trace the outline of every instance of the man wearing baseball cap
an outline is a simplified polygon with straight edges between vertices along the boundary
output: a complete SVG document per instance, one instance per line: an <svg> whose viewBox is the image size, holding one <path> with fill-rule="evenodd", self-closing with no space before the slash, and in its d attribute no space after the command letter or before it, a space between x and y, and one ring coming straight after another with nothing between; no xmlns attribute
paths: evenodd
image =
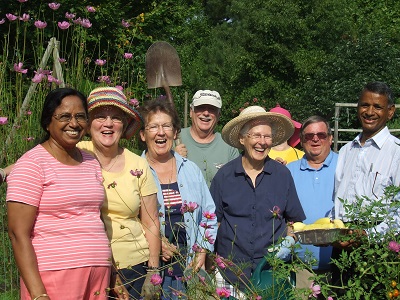
<svg viewBox="0 0 400 300"><path fill-rule="evenodd" d="M190 115L192 122L191 127L181 129L180 136L182 143L175 148L178 153L186 157L196 163L202 171L208 185L210 185L211 181L218 170L222 165L235 158L239 155L239 151L235 148L230 146L223 141L221 134L214 131L219 120L222 103L220 95L217 91L207 90L199 90L194 94L190 108Z"/></svg>

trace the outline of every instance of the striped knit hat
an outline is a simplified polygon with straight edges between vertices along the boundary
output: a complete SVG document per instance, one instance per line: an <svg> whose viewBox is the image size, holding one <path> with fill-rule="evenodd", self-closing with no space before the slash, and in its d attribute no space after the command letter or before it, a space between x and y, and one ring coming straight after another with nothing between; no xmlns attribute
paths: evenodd
<svg viewBox="0 0 400 300"><path fill-rule="evenodd" d="M136 109L128 105L127 99L123 92L117 88L113 87L98 87L91 91L88 97L88 111L90 112L94 109L98 107L105 106L115 106L124 111L129 118L128 121L128 125L122 138L128 139L138 132L142 125L143 121L141 116Z"/></svg>

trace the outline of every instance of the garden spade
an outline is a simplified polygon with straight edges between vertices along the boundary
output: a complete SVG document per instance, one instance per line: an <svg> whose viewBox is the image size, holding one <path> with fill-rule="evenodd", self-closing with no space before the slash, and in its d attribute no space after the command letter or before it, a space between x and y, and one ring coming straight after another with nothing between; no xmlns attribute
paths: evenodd
<svg viewBox="0 0 400 300"><path fill-rule="evenodd" d="M181 86L182 84L180 60L175 48L168 43L163 41L159 41L152 44L146 52L146 75L148 88L157 88L162 87L165 91L167 99L173 106L174 104L172 94L170 88L172 86ZM180 144L180 140L177 136L175 143L176 145Z"/></svg>
<svg viewBox="0 0 400 300"><path fill-rule="evenodd" d="M181 86L182 84L180 60L176 50L168 43L163 41L159 41L152 44L147 51L146 56L146 73L148 88L156 88L163 87L166 93L167 98L173 105L173 100L170 88L172 86Z"/></svg>

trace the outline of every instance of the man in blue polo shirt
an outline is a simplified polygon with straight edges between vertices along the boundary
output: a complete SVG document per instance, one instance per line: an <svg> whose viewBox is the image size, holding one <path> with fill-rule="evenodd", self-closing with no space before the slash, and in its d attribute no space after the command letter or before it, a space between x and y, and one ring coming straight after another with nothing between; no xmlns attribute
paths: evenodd
<svg viewBox="0 0 400 300"><path fill-rule="evenodd" d="M312 116L305 120L300 130L300 141L305 153L302 159L290 163L286 166L290 171L293 177L299 198L307 218L304 222L308 224L314 223L317 219L328 216L332 207L334 188L334 178L338 155L331 150L332 138L332 133L328 122L323 118L319 116ZM318 247L311 245L301 245L301 249L298 252L298 256L305 262L311 258L306 256L306 249L314 256L310 259L316 259L316 264L312 266L313 272L320 274L330 271L330 267L329 263L332 252L332 247ZM305 269L296 274L296 288L309 288L311 283L309 279L313 274L309 271Z"/></svg>
<svg viewBox="0 0 400 300"><path fill-rule="evenodd" d="M251 276L256 267L268 253L268 248L275 246L283 239L278 248L277 257L286 260L290 258L291 248L295 242L295 238L291 230L287 230L286 224L291 221L295 222L304 220L305 216L296 192L295 186L291 174L285 166L267 156L271 147L289 139L294 130L291 120L282 114L267 112L260 106L250 106L243 110L240 115L227 123L222 131L222 136L225 142L234 147L245 151L239 157L225 164L216 174L211 184L210 190L216 205L216 213L219 224L216 243L216 254L230 260L236 265L240 266L241 273L233 272L228 268L221 270L224 278L216 286L228 286L232 296L243 300L242 292L246 289L242 281L246 282Z"/></svg>

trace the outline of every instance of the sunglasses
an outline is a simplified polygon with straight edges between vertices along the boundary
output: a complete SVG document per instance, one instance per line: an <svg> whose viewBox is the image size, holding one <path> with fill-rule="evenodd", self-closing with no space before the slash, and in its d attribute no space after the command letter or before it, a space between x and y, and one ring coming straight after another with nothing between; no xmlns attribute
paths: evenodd
<svg viewBox="0 0 400 300"><path fill-rule="evenodd" d="M317 136L319 140L325 140L328 136L328 134L324 132L320 132L316 133L306 133L303 135L304 139L304 140L309 141L313 140L315 135Z"/></svg>

